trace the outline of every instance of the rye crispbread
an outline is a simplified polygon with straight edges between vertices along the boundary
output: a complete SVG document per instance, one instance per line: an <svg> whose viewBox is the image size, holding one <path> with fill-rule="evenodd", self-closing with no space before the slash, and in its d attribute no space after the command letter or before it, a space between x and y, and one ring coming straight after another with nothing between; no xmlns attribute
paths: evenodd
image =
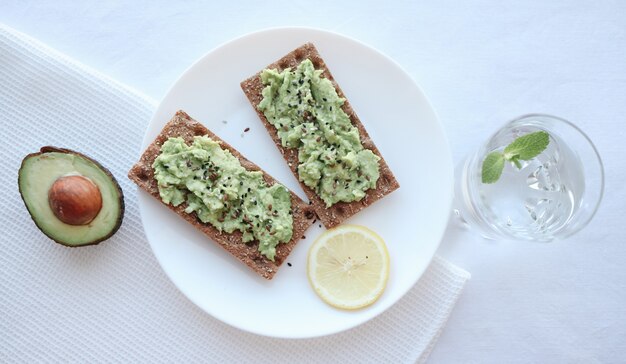
<svg viewBox="0 0 626 364"><path fill-rule="evenodd" d="M247 244L242 242L242 235L238 230L230 234L218 230L210 224L201 223L194 212L190 214L183 211L188 204L184 203L176 207L166 204L171 209L242 262L266 279L272 279L279 267L285 260L297 242L303 237L305 232L315 219L315 213L312 207L290 191L291 195L293 219L293 237L288 243L279 244L276 249L275 262L270 260L258 252L258 242ZM245 158L236 150L218 137L201 124L182 111L178 111L174 116L164 127L160 133L144 152L137 163L129 170L128 177L140 187L158 200L162 202L159 193L152 166L153 162L159 154L162 144L170 137L182 137L188 144L192 142L194 136L208 135L208 137L221 143L221 147L228 150L240 160L242 166L249 170L258 170L263 172L264 179L269 186L278 182L256 165Z"/></svg>
<svg viewBox="0 0 626 364"><path fill-rule="evenodd" d="M399 184L385 161L356 114L315 47L312 43L307 43L292 51L277 61L265 67L265 69L275 69L282 71L287 68L295 69L304 59L310 59L316 69L323 71L322 75L333 83L338 95L346 100L342 108L349 117L353 125L358 129L362 145L380 157L380 176L375 189L369 189L362 200L348 203L338 202L328 208L320 197L310 188L300 181L302 187L320 219L327 228L331 228L340 224L345 220L398 188ZM257 107L263 98L262 93L264 86L260 78L261 71L240 83L241 87L267 130L295 176L299 180L297 171L298 163L298 150L294 148L286 148L282 146L276 128L270 124L263 113Z"/></svg>

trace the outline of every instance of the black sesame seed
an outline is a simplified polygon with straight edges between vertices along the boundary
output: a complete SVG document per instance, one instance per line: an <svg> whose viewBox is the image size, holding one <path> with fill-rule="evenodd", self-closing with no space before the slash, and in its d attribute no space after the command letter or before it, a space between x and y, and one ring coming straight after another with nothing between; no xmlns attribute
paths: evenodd
<svg viewBox="0 0 626 364"><path fill-rule="evenodd" d="M324 102L327 102L327 98L322 98Z"/></svg>
<svg viewBox="0 0 626 364"><path fill-rule="evenodd" d="M291 267L293 265L289 262L286 264Z"/></svg>

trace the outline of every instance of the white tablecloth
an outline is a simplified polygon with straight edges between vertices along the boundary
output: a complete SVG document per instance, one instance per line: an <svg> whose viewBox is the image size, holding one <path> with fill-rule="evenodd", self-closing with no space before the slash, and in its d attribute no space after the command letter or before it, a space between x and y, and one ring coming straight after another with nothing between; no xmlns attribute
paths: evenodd
<svg viewBox="0 0 626 364"><path fill-rule="evenodd" d="M219 44L247 32L278 25L303 25L335 30L369 44L391 56L410 72L429 96L447 130L456 162L479 145L490 133L507 120L526 112L547 112L567 118L582 127L596 143L606 167L606 197L594 221L584 231L564 241L547 244L512 242L487 242L468 232L451 227L438 253L470 271L473 275L431 357L433 363L568 362L622 362L626 356L626 267L626 234L622 214L626 206L626 148L624 126L626 111L626 1L489 1L485 0L424 2L319 2L291 1L274 3L240 2L163 1L110 2L78 2L62 0L54 2L18 1L0 2L0 20L157 99L166 94L169 85L198 57Z"/></svg>

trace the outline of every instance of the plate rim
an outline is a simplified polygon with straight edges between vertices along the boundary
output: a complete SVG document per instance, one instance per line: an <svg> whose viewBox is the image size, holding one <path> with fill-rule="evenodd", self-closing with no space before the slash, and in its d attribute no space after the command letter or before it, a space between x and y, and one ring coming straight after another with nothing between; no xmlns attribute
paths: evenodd
<svg viewBox="0 0 626 364"><path fill-rule="evenodd" d="M454 188L454 168L449 139L437 112L427 95L420 86L406 70L397 62L386 54L367 44L351 37L334 31L308 26L277 26L251 31L223 42L206 52L189 65L170 85L167 91L158 103L145 129L139 156L153 140L148 138L148 132L159 114L165 100L170 97L177 84L202 62L213 53L233 43L265 33L292 31L307 31L319 33L338 38L357 44L382 57L404 75L419 92L429 106L440 133L443 143L447 146L445 160L447 160L446 166L439 166L445 168L451 177L448 188L448 200L445 204L446 210L451 210L453 202ZM435 235L439 237L432 250L428 252L427 264L421 267L413 283L400 290L401 294L391 304L359 322L349 324L339 329L327 330L322 333L316 333L305 335L277 335L264 331L242 326L216 314L211 310L188 294L182 289L170 273L155 250L154 244L148 236L146 216L144 212L145 205L141 200L153 197L137 187L139 211L145 236L157 261L167 277L180 293L195 305L213 318L230 326L246 332L262 336L283 339L295 339L318 338L341 333L360 326L382 314L397 304L415 286L431 263L443 239L450 217L448 213L442 228Z"/></svg>

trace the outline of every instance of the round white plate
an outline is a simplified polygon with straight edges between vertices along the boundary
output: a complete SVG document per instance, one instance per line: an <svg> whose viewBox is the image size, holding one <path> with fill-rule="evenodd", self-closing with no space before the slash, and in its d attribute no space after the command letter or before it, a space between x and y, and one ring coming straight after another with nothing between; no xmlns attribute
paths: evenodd
<svg viewBox="0 0 626 364"><path fill-rule="evenodd" d="M145 232L158 261L175 285L194 303L219 320L246 331L273 337L300 338L321 336L352 328L380 314L400 299L418 280L432 259L447 225L453 193L453 170L450 150L443 129L425 95L400 66L379 52L361 43L334 33L306 28L281 28L256 32L231 41L206 54L182 75L162 101L148 127L143 143L144 148L151 142L177 110L183 109L305 200L305 196L241 89L240 82L305 42L313 42L400 183L399 189L350 219L348 223L364 225L377 232L387 243L392 266L387 287L381 298L372 306L353 312L338 310L327 305L318 298L310 286L306 274L306 258L309 246L323 230L317 223L306 232L306 238L298 243L286 261L271 282L262 278L146 193L139 192L139 204Z"/></svg>

